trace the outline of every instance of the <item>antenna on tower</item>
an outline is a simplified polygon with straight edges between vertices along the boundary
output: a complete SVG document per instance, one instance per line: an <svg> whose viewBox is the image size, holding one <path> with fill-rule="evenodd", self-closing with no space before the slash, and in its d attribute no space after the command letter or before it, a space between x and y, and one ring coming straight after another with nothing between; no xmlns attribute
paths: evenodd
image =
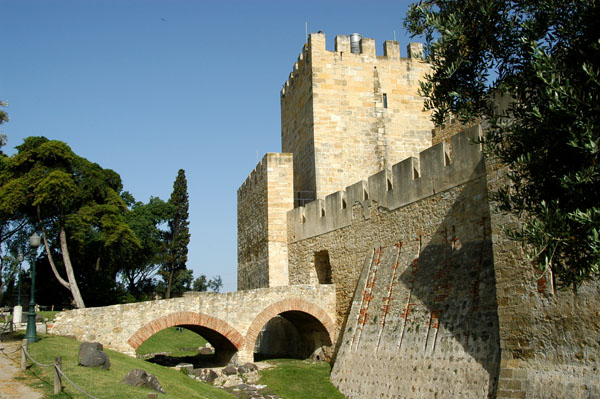
<svg viewBox="0 0 600 399"><path fill-rule="evenodd" d="M394 41L396 41L396 32L394 29L393 33Z"/></svg>
<svg viewBox="0 0 600 399"><path fill-rule="evenodd" d="M308 41L308 34L307 21L305 21L305 37L307 43Z"/></svg>

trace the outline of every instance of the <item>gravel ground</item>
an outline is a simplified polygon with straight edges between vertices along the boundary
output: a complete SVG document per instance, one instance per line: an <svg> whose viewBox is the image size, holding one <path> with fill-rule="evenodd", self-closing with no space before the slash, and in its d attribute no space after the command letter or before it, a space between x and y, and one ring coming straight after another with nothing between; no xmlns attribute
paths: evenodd
<svg viewBox="0 0 600 399"><path fill-rule="evenodd" d="M42 399L43 395L39 392L35 391L20 381L14 379L20 375L20 350L21 341L8 341L0 343L0 398L5 399Z"/></svg>

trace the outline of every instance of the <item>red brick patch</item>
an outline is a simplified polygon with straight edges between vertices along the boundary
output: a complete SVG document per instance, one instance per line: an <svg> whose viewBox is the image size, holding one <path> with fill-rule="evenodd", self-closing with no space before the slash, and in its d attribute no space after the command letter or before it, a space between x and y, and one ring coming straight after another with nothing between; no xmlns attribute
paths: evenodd
<svg viewBox="0 0 600 399"><path fill-rule="evenodd" d="M219 333L228 339L238 350L243 346L244 340L242 335L224 321L208 315L191 312L176 312L150 322L138 329L127 341L134 350L138 348L143 342L156 333L166 328L179 325L195 325L209 328Z"/></svg>

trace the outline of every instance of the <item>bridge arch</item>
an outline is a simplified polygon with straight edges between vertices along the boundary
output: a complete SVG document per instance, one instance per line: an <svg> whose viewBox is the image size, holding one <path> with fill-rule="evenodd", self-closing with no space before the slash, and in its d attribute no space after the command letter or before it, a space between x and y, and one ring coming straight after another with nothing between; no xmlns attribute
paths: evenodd
<svg viewBox="0 0 600 399"><path fill-rule="evenodd" d="M237 351L243 347L244 341L243 336L234 328L226 322L220 319L202 313L188 312L175 312L152 321L144 325L135 332L127 341L130 346L136 351L141 345L141 344L153 335L160 331L173 326L181 326L197 333L205 338L215 349L218 357L224 360L231 358Z"/></svg>
<svg viewBox="0 0 600 399"><path fill-rule="evenodd" d="M309 336L308 340L313 340L312 344L313 348L309 350L311 352L319 346L331 346L333 342L335 331L335 325L333 321L323 309L316 305L307 301L296 298L291 299L285 299L271 305L266 308L255 317L251 325L247 331L244 350L248 355L254 352L254 346L261 331L273 318L280 316L288 320L299 329L301 334ZM318 333L321 337L313 337L314 333Z"/></svg>

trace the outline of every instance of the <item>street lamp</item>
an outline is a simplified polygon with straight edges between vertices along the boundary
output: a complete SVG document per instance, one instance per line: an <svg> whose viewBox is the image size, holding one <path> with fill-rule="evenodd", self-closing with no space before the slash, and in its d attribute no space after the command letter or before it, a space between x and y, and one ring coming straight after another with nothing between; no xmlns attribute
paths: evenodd
<svg viewBox="0 0 600 399"><path fill-rule="evenodd" d="M35 232L30 238L30 247L34 249L34 253L32 265L31 282L31 291L29 307L27 327L26 332L25 339L30 343L35 342L38 340L36 332L36 326L35 299L35 283L36 267L37 249L41 243L41 239L39 235Z"/></svg>
<svg viewBox="0 0 600 399"><path fill-rule="evenodd" d="M19 250L18 258L17 256L17 260L19 263L19 268L18 279L19 277L18 286L18 291L17 306L21 306L21 280L22 276L21 271L22 267L22 263L24 260L24 256Z"/></svg>

